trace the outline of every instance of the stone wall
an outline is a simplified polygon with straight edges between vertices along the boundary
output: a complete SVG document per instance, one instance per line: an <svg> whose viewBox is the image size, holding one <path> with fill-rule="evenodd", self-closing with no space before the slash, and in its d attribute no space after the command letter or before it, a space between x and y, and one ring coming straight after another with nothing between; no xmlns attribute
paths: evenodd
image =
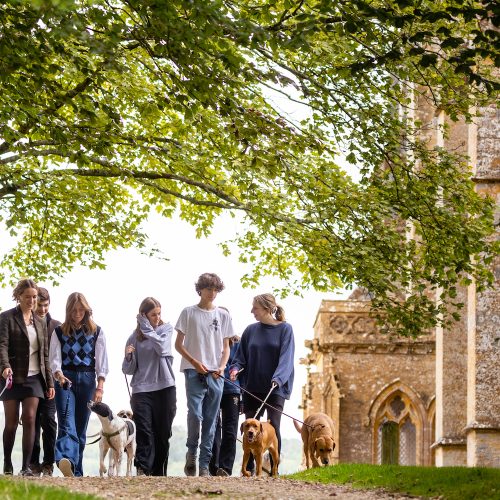
<svg viewBox="0 0 500 500"><path fill-rule="evenodd" d="M471 310L470 319L472 326L469 330L468 343L468 383L467 406L467 465L472 466L481 466L500 467L500 291L500 256L493 261L491 268L495 277L495 287L478 293L473 289L470 295ZM495 221L497 229L500 224L500 111L493 107L481 110L481 118L477 120L477 126L472 126L472 139L476 139L475 150L472 157L475 174L476 190L480 193L491 197L496 203L497 208ZM498 230L494 238L500 237Z"/></svg>
<svg viewBox="0 0 500 500"><path fill-rule="evenodd" d="M434 395L434 337L416 340L401 338L389 338L378 331L374 320L369 313L369 301L323 301L316 320L314 340L305 343L312 351L307 360L310 370L308 381L303 393L303 404L305 416L318 411L326 412L333 417L338 429L337 445L335 457L339 462L352 462L371 463L376 460L375 439L375 414L371 415L375 403L380 394L394 386L394 390L410 393L423 416L418 423L419 432L425 432L427 448L424 452L420 446L418 454L421 463L430 463L430 437L426 414Z"/></svg>

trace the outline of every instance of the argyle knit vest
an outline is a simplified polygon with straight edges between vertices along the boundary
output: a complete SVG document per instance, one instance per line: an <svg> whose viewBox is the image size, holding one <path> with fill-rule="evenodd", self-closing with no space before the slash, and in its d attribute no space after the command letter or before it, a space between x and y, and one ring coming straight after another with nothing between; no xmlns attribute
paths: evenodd
<svg viewBox="0 0 500 500"><path fill-rule="evenodd" d="M65 336L59 326L54 330L58 337L61 346L62 364L62 368L91 369L95 369L95 345L100 332L100 328L98 325L95 333L87 332L82 329L75 332L74 330L70 336Z"/></svg>

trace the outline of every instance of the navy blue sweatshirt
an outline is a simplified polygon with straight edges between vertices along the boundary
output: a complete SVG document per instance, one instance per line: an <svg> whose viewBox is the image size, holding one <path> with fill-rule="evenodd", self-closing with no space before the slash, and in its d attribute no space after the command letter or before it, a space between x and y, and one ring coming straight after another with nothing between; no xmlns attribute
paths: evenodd
<svg viewBox="0 0 500 500"><path fill-rule="evenodd" d="M293 388L294 370L294 341L293 330L290 324L283 322L276 325L269 325L258 322L250 325L243 332L240 343L232 364L229 370L245 368L239 377L243 388L253 393L262 394L267 394L271 388L272 381L276 382L279 386L272 392L289 400Z"/></svg>

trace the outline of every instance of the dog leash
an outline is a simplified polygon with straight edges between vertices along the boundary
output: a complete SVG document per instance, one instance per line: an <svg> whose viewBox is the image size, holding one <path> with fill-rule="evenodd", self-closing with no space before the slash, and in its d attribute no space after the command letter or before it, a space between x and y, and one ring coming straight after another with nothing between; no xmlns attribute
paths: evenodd
<svg viewBox="0 0 500 500"><path fill-rule="evenodd" d="M260 406L255 414L254 418L255 420L262 409L265 404L266 404L267 400L271 394L273 390L277 387L277 384L273 382L270 390L265 398L262 402L261 406Z"/></svg>
<svg viewBox="0 0 500 500"><path fill-rule="evenodd" d="M248 394L270 408L308 427L313 428L315 427L285 413L285 412L274 407L266 401L261 399L249 391L227 378L220 374L219 377L228 382L234 386L239 388L242 391ZM213 373L215 372L210 372Z"/></svg>
<svg viewBox="0 0 500 500"><path fill-rule="evenodd" d="M3 389L0 393L0 397L3 395L6 390L11 388L12 386L13 381L12 374L8 374L10 375L5 379L5 385Z"/></svg>
<svg viewBox="0 0 500 500"><path fill-rule="evenodd" d="M130 388L126 374L124 374L125 379L126 383L129 396L129 400L131 401L131 397L132 399Z"/></svg>

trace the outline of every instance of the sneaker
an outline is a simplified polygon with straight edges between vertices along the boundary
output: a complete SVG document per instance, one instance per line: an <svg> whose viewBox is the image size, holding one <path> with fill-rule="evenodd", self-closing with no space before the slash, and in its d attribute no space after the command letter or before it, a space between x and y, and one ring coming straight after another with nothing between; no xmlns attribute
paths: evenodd
<svg viewBox="0 0 500 500"><path fill-rule="evenodd" d="M210 477L210 475L208 467L204 468L200 468L199 471L199 477Z"/></svg>
<svg viewBox="0 0 500 500"><path fill-rule="evenodd" d="M19 473L20 476L27 477L34 477L34 475L30 468L29 467L25 467L27 468L22 469Z"/></svg>
<svg viewBox="0 0 500 500"><path fill-rule="evenodd" d="M57 465L58 465L58 467L61 471L64 477L72 477L74 476L72 463L71 463L70 459L65 458L61 459Z"/></svg>
<svg viewBox="0 0 500 500"><path fill-rule="evenodd" d="M144 470L140 467L136 467L136 476L146 476L146 474Z"/></svg>
<svg viewBox="0 0 500 500"><path fill-rule="evenodd" d="M184 469L184 472L186 476L195 476L196 474L196 461L197 457L196 454L192 454L188 451L186 454L186 461Z"/></svg>
<svg viewBox="0 0 500 500"><path fill-rule="evenodd" d="M216 474L217 476L222 477L229 477L230 475L227 471L222 468L218 468Z"/></svg>
<svg viewBox="0 0 500 500"><path fill-rule="evenodd" d="M40 475L42 471L42 467L40 464L36 463L32 463L29 467L31 470L34 476L40 476Z"/></svg>
<svg viewBox="0 0 500 500"><path fill-rule="evenodd" d="M52 464L42 464L41 470L41 474L45 477L52 477L53 475L53 470L54 468Z"/></svg>

